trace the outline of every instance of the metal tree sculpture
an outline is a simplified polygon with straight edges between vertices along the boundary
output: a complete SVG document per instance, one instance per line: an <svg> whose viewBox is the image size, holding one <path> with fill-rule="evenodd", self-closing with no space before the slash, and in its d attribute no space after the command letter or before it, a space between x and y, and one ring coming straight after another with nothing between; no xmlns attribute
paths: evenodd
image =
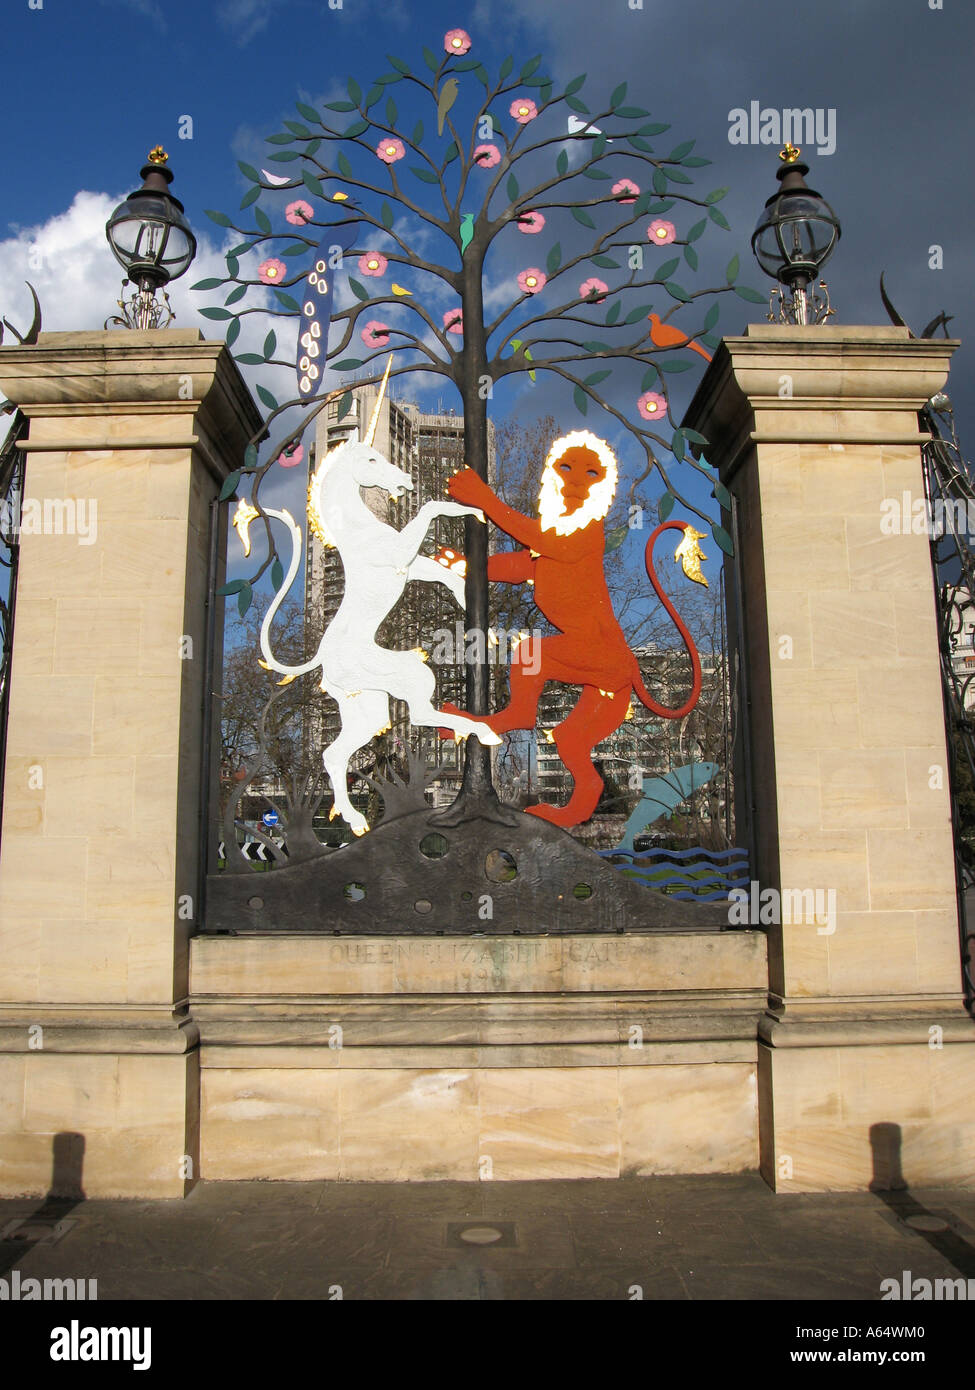
<svg viewBox="0 0 975 1390"><path fill-rule="evenodd" d="M253 577L224 586L246 613L253 585L270 565L275 588L284 574L258 493L264 476L329 401L339 397L340 419L352 408L350 389L320 395L326 366L339 373L364 371L360 385L378 380L391 347L397 352L393 376L426 371L454 383L463 402L465 462L484 480L487 472L487 401L496 383L510 376L547 372L569 384L578 411L599 407L628 431L646 463L634 487L656 469L665 485L658 516L665 521L676 501L706 522L719 546L730 553L730 537L675 486L660 457L665 453L703 474L719 501L729 501L699 454L705 438L675 425L668 398L668 377L694 365L684 348L707 357L720 311L714 296L733 293L750 302L765 303L759 292L736 284L740 262L733 256L723 284L689 292L674 279L682 258L691 272L699 268L695 244L711 224L729 229L717 205L728 189L693 196L690 170L707 165L690 139L659 155L649 141L670 129L627 101L624 82L593 113L580 96L586 76L576 77L559 93L535 56L518 69L508 56L493 79L471 50L471 36L457 28L444 35L442 56L423 48L424 73L397 57L366 92L349 78L347 99L325 103L324 113L303 102L296 103L302 122L285 120L286 131L269 137L271 163L301 165L300 175L282 176L239 163L252 185L240 208L254 207L255 227L245 228L218 211L207 215L246 238L227 254L228 277L201 281L194 289L209 290L232 284L223 307L204 308L203 315L227 322L226 342L233 345L247 313L298 321L297 395L280 404L263 385L256 391L271 413L222 493L231 497L244 475L254 475L250 500L267 529L267 556ZM488 626L487 528L470 518L465 522L467 627L484 632ZM458 812L503 817L491 783L489 749L469 740ZM634 376L632 415L609 403L598 390L616 367ZM488 713L489 668L481 662L468 668L467 709ZM302 406L301 422L283 433L260 465L256 447L281 415ZM519 238L540 234L548 223L559 230L543 256L522 256L510 267ZM260 354L240 353L239 362L282 364L273 327ZM260 286L271 286L274 306L231 307ZM277 225L258 203L266 192L286 204ZM254 274L245 274L240 262L260 247L265 256ZM347 285L352 302L333 313L333 294ZM488 271L489 255L506 251L508 266ZM367 351L362 357L347 356L357 332ZM391 93L396 85L411 108L407 119ZM582 231L592 234L588 246L569 245ZM459 114L466 109L470 124L461 136ZM361 279L342 270L353 257ZM390 281L374 294L363 282ZM436 242L438 255L416 249ZM403 167L420 190L407 188ZM301 284L301 301L287 291ZM706 313L692 312L711 297ZM655 294L661 313L645 297Z"/></svg>

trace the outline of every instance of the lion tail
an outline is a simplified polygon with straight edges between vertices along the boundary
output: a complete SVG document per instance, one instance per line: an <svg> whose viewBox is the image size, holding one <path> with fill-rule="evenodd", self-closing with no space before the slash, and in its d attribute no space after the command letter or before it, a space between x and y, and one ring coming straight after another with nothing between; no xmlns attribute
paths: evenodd
<svg viewBox="0 0 975 1390"><path fill-rule="evenodd" d="M659 704L648 691L644 683L635 656L633 685L635 692L643 705L658 717L677 719L685 717L697 703L702 688L702 672L699 654L688 629L661 585L653 565L653 547L660 534L667 529L686 530L687 523L676 520L670 520L662 523L656 528L648 540L645 552L646 569L652 585L663 606L673 621L680 634L691 661L692 673L691 691L683 704L676 708L668 708Z"/></svg>

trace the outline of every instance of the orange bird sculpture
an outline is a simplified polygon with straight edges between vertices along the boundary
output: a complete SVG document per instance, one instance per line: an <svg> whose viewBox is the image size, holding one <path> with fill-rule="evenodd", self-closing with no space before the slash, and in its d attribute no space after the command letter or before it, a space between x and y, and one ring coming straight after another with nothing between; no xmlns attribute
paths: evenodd
<svg viewBox="0 0 975 1390"><path fill-rule="evenodd" d="M682 331L671 325L662 323L660 317L655 313L650 313L649 318L651 325L650 336L655 346L665 348L688 347L697 352L708 362L712 360L711 355L704 350L699 344L691 340Z"/></svg>

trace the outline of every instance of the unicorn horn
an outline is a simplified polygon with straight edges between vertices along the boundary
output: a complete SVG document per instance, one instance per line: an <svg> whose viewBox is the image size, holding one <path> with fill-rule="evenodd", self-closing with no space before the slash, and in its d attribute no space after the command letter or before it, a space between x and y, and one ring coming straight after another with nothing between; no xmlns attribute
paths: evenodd
<svg viewBox="0 0 975 1390"><path fill-rule="evenodd" d="M392 354L388 359L378 395L365 437L365 443L370 446L373 444L383 400L385 394L391 366Z"/></svg>

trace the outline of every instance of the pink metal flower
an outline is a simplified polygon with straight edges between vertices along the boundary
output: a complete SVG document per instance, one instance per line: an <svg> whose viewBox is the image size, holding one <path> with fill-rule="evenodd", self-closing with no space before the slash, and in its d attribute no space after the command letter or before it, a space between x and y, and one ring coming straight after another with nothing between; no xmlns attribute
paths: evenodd
<svg viewBox="0 0 975 1390"><path fill-rule="evenodd" d="M384 347L389 339L390 329L388 325L380 321L374 320L367 322L361 333L362 340L368 347Z"/></svg>
<svg viewBox="0 0 975 1390"><path fill-rule="evenodd" d="M298 466L304 460L304 450L302 444L292 444L279 455L277 461L280 466L287 468Z"/></svg>
<svg viewBox="0 0 975 1390"><path fill-rule="evenodd" d="M286 276L286 266L282 260L275 258L269 258L258 266L258 276L261 281L267 284L274 284L283 281Z"/></svg>
<svg viewBox="0 0 975 1390"><path fill-rule="evenodd" d="M473 161L484 168L493 168L501 162L501 153L498 147L489 143L485 143L476 146L473 155Z"/></svg>
<svg viewBox="0 0 975 1390"><path fill-rule="evenodd" d="M532 267L521 271L517 277L517 282L523 293L530 294L538 293L545 285L547 277L540 269Z"/></svg>
<svg viewBox="0 0 975 1390"><path fill-rule="evenodd" d="M387 258L380 253L376 252L368 252L359 258L357 265L361 274L368 277L381 277L387 270Z"/></svg>
<svg viewBox="0 0 975 1390"><path fill-rule="evenodd" d="M461 335L463 332L463 313L462 309L455 308L444 313L443 318L443 325L446 332Z"/></svg>
<svg viewBox="0 0 975 1390"><path fill-rule="evenodd" d="M546 219L540 212L531 211L525 213L518 217L517 222L518 229L522 232L532 234L539 233L544 228Z"/></svg>
<svg viewBox="0 0 975 1390"><path fill-rule="evenodd" d="M391 164L403 158L405 154L405 147L401 140L394 138L385 138L377 147L376 152L378 157L387 164Z"/></svg>
<svg viewBox="0 0 975 1390"><path fill-rule="evenodd" d="M580 298L585 299L593 298L594 303L604 299L608 292L608 285L597 277L591 277L578 286Z"/></svg>
<svg viewBox="0 0 975 1390"><path fill-rule="evenodd" d="M314 213L312 206L306 201L299 199L287 205L285 212L286 219L290 224L301 226L312 220Z"/></svg>
<svg viewBox="0 0 975 1390"><path fill-rule="evenodd" d="M468 33L460 28L448 30L444 36L444 48L447 53L461 55L465 54L470 50L472 41Z"/></svg>
<svg viewBox="0 0 975 1390"><path fill-rule="evenodd" d="M518 98L513 101L509 109L516 122L523 125L534 119L538 115L536 104L529 98Z"/></svg>
<svg viewBox="0 0 975 1390"><path fill-rule="evenodd" d="M676 229L673 223L662 219L656 219L649 226L647 230L648 239L653 243L662 246L672 243L676 236Z"/></svg>
<svg viewBox="0 0 975 1390"><path fill-rule="evenodd" d="M642 417L647 420L654 420L666 418L667 408L667 399L658 392L649 391L640 396L637 402L637 407Z"/></svg>
<svg viewBox="0 0 975 1390"><path fill-rule="evenodd" d="M619 202L624 203L633 203L640 191L639 186L633 181L627 178L623 178L613 185L612 192Z"/></svg>

